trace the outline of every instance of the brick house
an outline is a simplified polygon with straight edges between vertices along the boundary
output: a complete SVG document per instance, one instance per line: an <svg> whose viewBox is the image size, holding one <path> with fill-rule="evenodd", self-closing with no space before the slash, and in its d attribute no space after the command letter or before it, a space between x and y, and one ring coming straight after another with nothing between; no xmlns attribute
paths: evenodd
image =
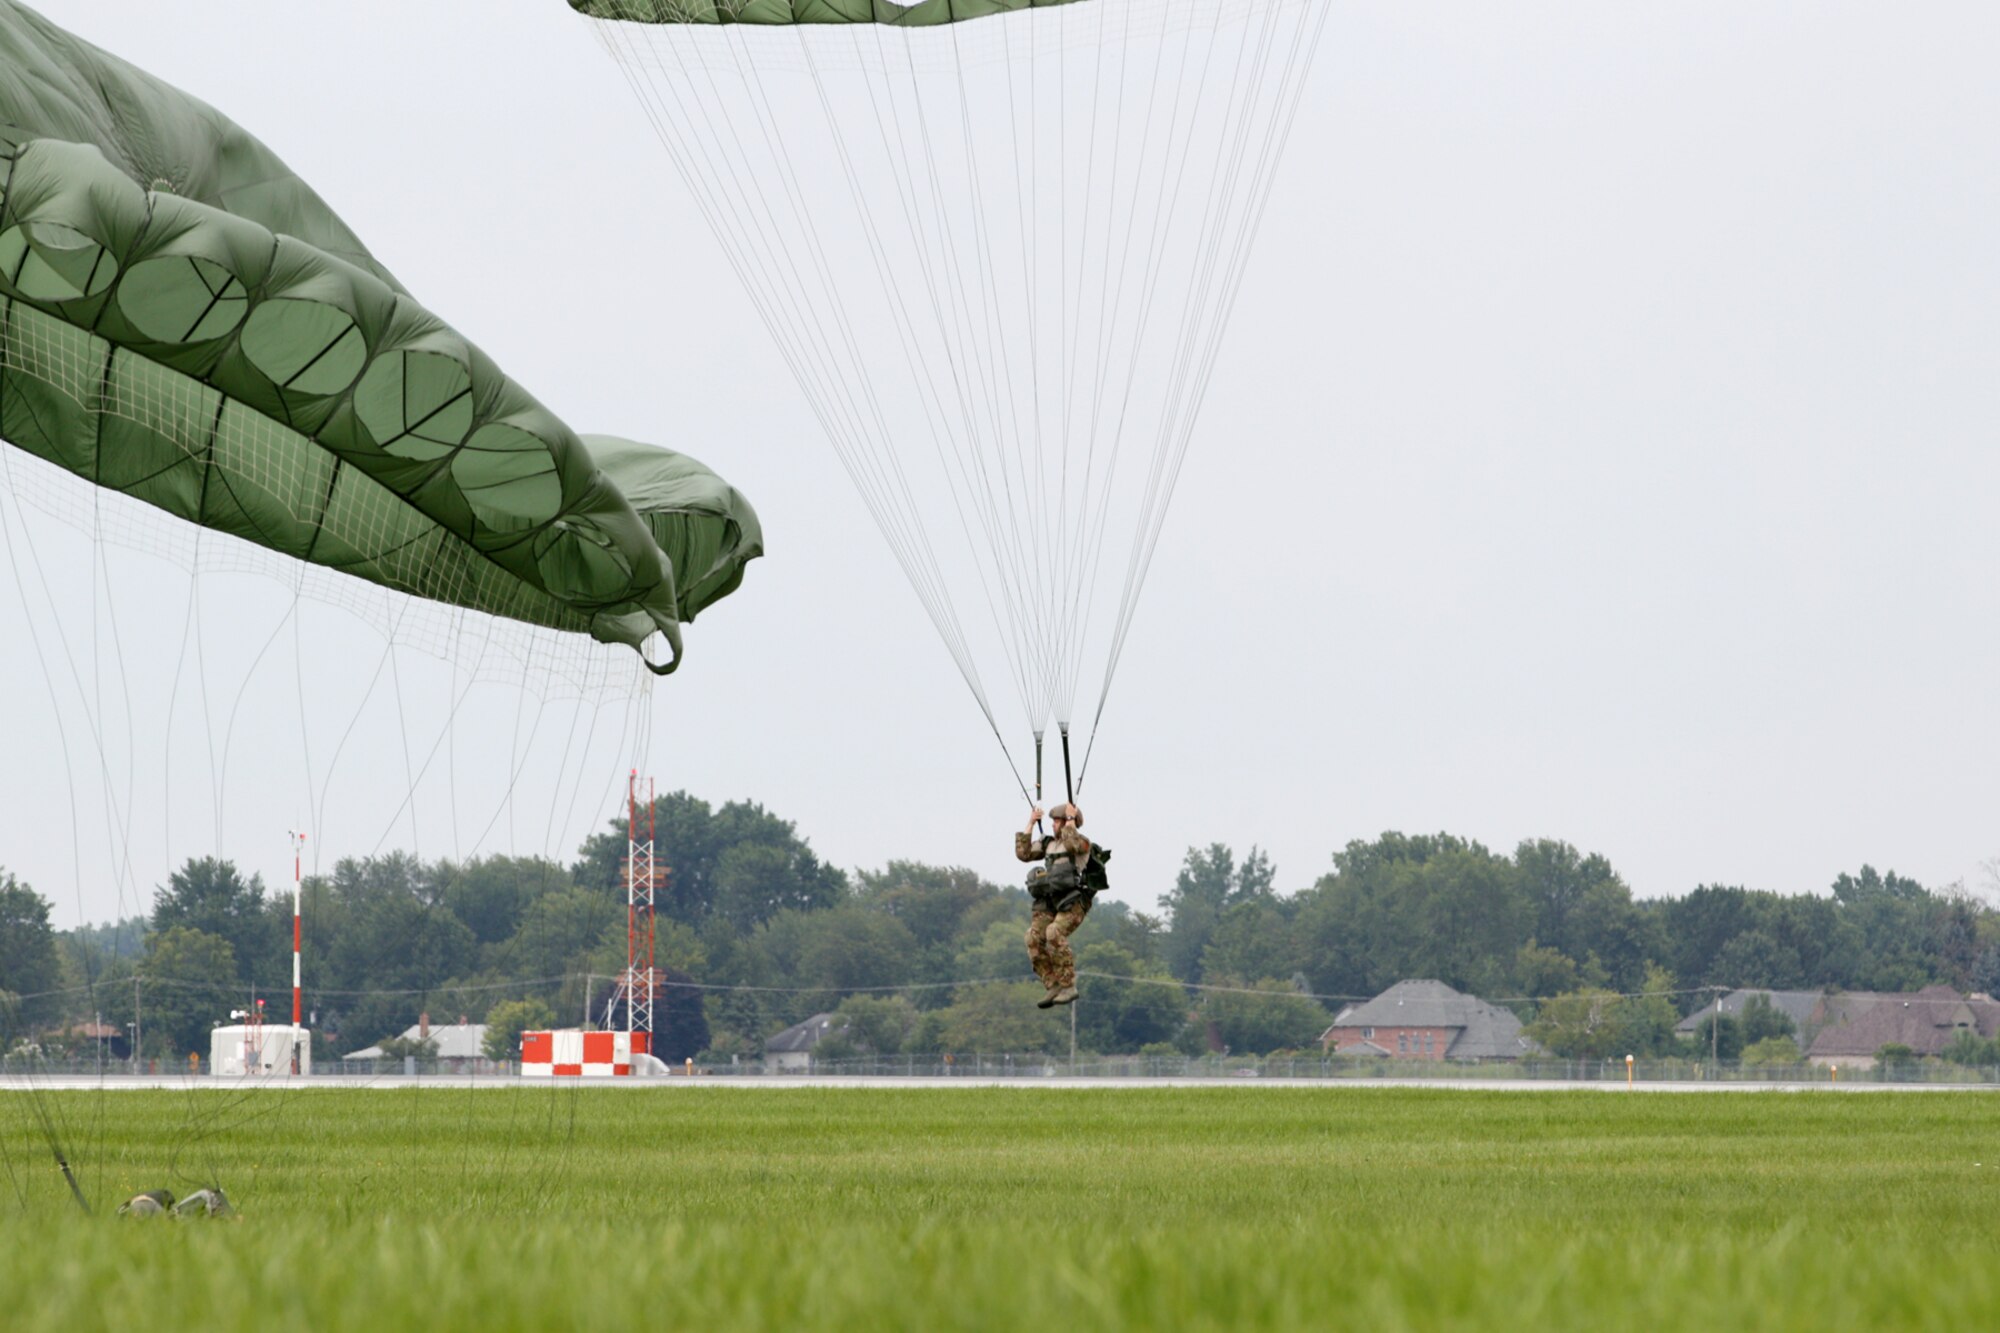
<svg viewBox="0 0 2000 1333"><path fill-rule="evenodd" d="M1511 1011L1462 993L1437 980L1407 980L1398 983L1371 1000L1342 1010L1320 1039L1328 1053L1440 1061L1448 1060L1515 1059L1538 1051L1521 1033L1522 1023Z"/></svg>

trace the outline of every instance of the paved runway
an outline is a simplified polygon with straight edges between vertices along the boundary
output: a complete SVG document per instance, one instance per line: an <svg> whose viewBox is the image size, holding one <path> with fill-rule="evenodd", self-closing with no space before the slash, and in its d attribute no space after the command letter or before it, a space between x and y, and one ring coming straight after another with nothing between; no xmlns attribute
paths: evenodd
<svg viewBox="0 0 2000 1333"><path fill-rule="evenodd" d="M381 1076L328 1075L258 1079L232 1077L51 1075L37 1078L0 1077L0 1092L71 1090L182 1089L207 1092L258 1091L299 1093L322 1089L503 1089L573 1087L671 1092L704 1089L802 1090L819 1089L946 1089L999 1088L1040 1090L1197 1088L1354 1090L1406 1088L1493 1092L1548 1091L1612 1093L1884 1093L1907 1092L1972 1093L2000 1091L2000 1084L1851 1083L1665 1082L1581 1081L1508 1079L1392 1078L1344 1079L1310 1078L1162 1078L1029 1076L893 1077L775 1075L572 1079L385 1075Z"/></svg>

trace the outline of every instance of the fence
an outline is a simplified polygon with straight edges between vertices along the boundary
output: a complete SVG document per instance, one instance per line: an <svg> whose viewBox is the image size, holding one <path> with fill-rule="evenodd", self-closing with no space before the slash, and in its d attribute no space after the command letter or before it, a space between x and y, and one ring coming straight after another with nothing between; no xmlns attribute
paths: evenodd
<svg viewBox="0 0 2000 1333"><path fill-rule="evenodd" d="M1216 1080L1275 1079L1365 1083L1376 1081L1532 1081L1552 1084L1622 1083L1628 1075L1623 1059L1456 1062L1313 1056L1082 1056L1075 1060L1044 1054L949 1054L860 1056L812 1062L808 1070L778 1070L753 1059L693 1065L696 1077L790 1081L819 1077L1023 1079ZM1866 1069L1810 1065L1754 1065L1667 1060L1636 1060L1631 1071L1634 1083L1777 1085L1896 1084L1951 1086L2000 1086L2000 1066L1965 1066L1929 1059ZM311 1079L413 1077L466 1082L518 1078L517 1062L408 1059L373 1061L316 1061ZM0 1082L31 1083L40 1077L101 1078L108 1084L136 1076L210 1078L207 1062L152 1060L140 1067L127 1060L0 1060ZM686 1065L672 1065L671 1077L684 1077Z"/></svg>

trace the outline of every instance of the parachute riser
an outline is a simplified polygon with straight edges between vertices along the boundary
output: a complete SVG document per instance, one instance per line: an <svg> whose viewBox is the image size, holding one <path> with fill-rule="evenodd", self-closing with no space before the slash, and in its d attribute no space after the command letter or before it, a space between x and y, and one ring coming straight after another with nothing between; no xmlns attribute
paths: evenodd
<svg viewBox="0 0 2000 1333"><path fill-rule="evenodd" d="M1071 765L1068 728L1066 724L1059 727L1065 774L1066 799L1073 807L1075 799L1075 788L1071 773Z"/></svg>
<svg viewBox="0 0 2000 1333"><path fill-rule="evenodd" d="M1034 733L1035 745L1035 794L1033 804L1037 810L1041 807L1043 792L1043 771L1044 733L1038 730ZM1037 818L1036 825L1038 835L1041 831L1041 821Z"/></svg>

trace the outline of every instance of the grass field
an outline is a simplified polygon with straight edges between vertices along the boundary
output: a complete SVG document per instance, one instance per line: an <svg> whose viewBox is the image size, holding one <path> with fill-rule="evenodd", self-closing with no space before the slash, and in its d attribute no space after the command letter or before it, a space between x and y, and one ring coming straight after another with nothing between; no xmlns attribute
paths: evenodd
<svg viewBox="0 0 2000 1333"><path fill-rule="evenodd" d="M0 1326L13 1330L160 1327L333 1329L618 1327L822 1329L1739 1328L2000 1328L2000 1102L1983 1095L1638 1095L1370 1089L598 1090L542 1089L44 1093L86 1161L85 1182L100 1210L142 1187L191 1188L213 1171L242 1208L236 1225L85 1219L69 1201L22 1093L0 1093L0 1135L12 1181L0 1203Z"/></svg>

